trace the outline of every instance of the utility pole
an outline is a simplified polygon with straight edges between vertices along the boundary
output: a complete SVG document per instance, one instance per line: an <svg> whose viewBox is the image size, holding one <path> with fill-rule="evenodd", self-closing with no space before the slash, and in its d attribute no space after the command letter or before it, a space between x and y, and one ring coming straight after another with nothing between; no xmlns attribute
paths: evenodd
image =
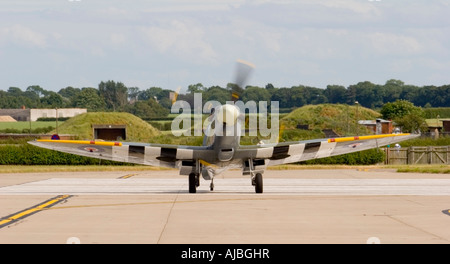
<svg viewBox="0 0 450 264"><path fill-rule="evenodd" d="M356 107L356 135L359 136L359 102L357 101L355 101Z"/></svg>
<svg viewBox="0 0 450 264"><path fill-rule="evenodd" d="M58 108L57 107L55 108L56 114L56 134L60 134L58 132Z"/></svg>
<svg viewBox="0 0 450 264"><path fill-rule="evenodd" d="M349 106L350 105L346 104L346 119L347 127L346 136L349 136L350 131L349 116Z"/></svg>

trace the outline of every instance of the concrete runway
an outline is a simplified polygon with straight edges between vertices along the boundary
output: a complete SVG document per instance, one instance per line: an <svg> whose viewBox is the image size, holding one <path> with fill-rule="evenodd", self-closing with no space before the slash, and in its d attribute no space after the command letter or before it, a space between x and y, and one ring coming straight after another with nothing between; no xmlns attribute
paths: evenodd
<svg viewBox="0 0 450 264"><path fill-rule="evenodd" d="M215 180L215 192L209 192L209 182L202 181L197 194L188 194L187 178L172 170L134 172L130 171L102 172L0 174L0 243L64 243L68 242L93 243L234 243L266 243L365 243L369 242L392 243L450 243L450 175L441 175L410 173L396 173L391 170L375 170L361 171L350 169L346 170L268 170L264 175L264 194L255 194L249 178L241 176L238 171L231 171Z"/></svg>

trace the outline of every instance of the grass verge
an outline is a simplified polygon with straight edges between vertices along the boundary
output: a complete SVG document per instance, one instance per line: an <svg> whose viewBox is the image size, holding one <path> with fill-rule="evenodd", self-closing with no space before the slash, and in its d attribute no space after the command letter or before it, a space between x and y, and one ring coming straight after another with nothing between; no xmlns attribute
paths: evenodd
<svg viewBox="0 0 450 264"><path fill-rule="evenodd" d="M414 165L406 166L408 165L404 165L400 166L392 166L397 169L397 172L410 173L423 173L442 174L450 174L450 165Z"/></svg>
<svg viewBox="0 0 450 264"><path fill-rule="evenodd" d="M56 172L72 172L105 171L152 171L171 170L170 168L166 168L149 166L115 166L93 165L80 166L62 165L32 165L28 166L20 165L0 165L0 173L33 173Z"/></svg>

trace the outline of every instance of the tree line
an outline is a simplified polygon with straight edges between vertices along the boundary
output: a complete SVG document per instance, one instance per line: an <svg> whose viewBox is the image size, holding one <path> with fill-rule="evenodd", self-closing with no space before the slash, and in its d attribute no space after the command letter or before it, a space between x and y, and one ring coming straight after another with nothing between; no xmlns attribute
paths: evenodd
<svg viewBox="0 0 450 264"><path fill-rule="evenodd" d="M385 103L401 100L405 100L410 102L419 107L450 107L450 85L436 86L422 86L408 85L399 80L390 79L383 85L376 84L366 81L345 87L341 85L328 85L325 89L314 87L300 85L287 88L286 87L278 88L269 83L265 87L247 86L241 95L241 99L245 102L249 100L260 101L279 101L279 108L292 108L310 104L320 104L325 103L353 105L357 103L364 107L378 110L382 108ZM207 88L200 83L188 86L188 94L184 96L189 98L189 94L196 92L201 92L205 95L203 97L216 99L222 103L231 97L225 93L234 85L229 83L225 88L215 86Z"/></svg>
<svg viewBox="0 0 450 264"><path fill-rule="evenodd" d="M24 91L17 87L11 87L6 91L0 90L0 108L19 108L23 106L30 108L62 108L73 107L86 108L90 111L123 111L132 113L144 119L160 118L168 115L172 102L169 96L174 91L157 87L151 87L142 91L139 87L127 87L123 83L110 80L100 82L97 88L89 87L79 88L69 87L63 88L56 92L46 90L38 85L29 86ZM399 80L390 79L383 85L376 84L366 81L345 87L340 85L328 85L325 89L301 85L295 86L278 88L269 83L265 87L247 86L240 95L240 99L246 102L251 100L256 101L279 101L279 108L294 108L309 104L338 103L352 105L356 103L368 108L379 110L387 103L399 100L405 100L421 107L450 107L450 85L436 86L420 86L408 85ZM223 103L231 100L231 90L234 84L230 83L223 87L217 86L205 87L200 83L188 85L187 93L178 95L177 99L193 103L194 93L202 93L203 102L214 100Z"/></svg>

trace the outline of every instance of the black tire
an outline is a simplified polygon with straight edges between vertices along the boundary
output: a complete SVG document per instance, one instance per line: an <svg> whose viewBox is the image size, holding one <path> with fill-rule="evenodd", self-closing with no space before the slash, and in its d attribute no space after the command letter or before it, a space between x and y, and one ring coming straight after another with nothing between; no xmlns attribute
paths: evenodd
<svg viewBox="0 0 450 264"><path fill-rule="evenodd" d="M196 193L197 181L196 177L197 178L195 173L190 173L189 176L189 193Z"/></svg>
<svg viewBox="0 0 450 264"><path fill-rule="evenodd" d="M201 175L197 174L195 176L196 187L198 188L200 185L200 176Z"/></svg>
<svg viewBox="0 0 450 264"><path fill-rule="evenodd" d="M255 192L258 193L263 193L263 178L261 173L257 173L255 176Z"/></svg>

